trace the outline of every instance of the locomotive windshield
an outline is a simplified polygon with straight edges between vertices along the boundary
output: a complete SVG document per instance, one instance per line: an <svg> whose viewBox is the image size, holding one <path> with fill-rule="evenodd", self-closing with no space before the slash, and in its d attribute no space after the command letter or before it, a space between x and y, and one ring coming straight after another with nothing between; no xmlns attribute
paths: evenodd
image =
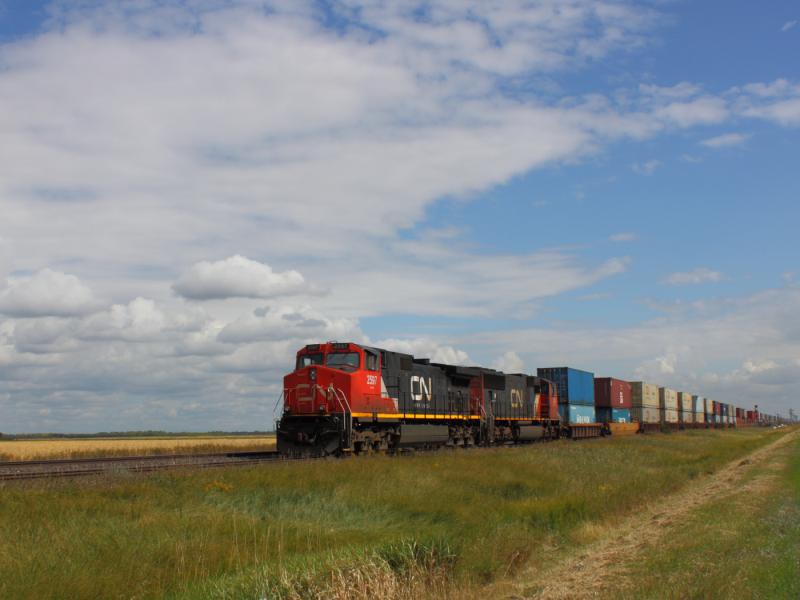
<svg viewBox="0 0 800 600"><path fill-rule="evenodd" d="M327 354L327 366L343 370L355 370L359 368L360 361L358 352L335 352Z"/></svg>
<svg viewBox="0 0 800 600"><path fill-rule="evenodd" d="M322 353L314 353L302 355L297 357L297 370L298 370L311 365L319 365L323 364L323 360L324 356Z"/></svg>

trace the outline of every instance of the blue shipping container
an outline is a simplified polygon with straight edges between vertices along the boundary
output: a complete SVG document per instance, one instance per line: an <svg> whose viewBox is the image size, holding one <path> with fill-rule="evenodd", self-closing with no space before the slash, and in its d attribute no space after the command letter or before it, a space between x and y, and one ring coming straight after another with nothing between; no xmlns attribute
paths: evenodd
<svg viewBox="0 0 800 600"><path fill-rule="evenodd" d="M557 386L560 404L588 405L594 406L594 377L593 373L567 367L559 367L555 368L541 368L537 369L538 376L553 381Z"/></svg>
<svg viewBox="0 0 800 600"><path fill-rule="evenodd" d="M631 418L630 409L623 409L602 407L598 407L596 410L596 414L597 422L602 423L610 422L619 423L631 423Z"/></svg>
<svg viewBox="0 0 800 600"><path fill-rule="evenodd" d="M559 404L559 416L562 423L595 423L595 409L593 406L568 404Z"/></svg>

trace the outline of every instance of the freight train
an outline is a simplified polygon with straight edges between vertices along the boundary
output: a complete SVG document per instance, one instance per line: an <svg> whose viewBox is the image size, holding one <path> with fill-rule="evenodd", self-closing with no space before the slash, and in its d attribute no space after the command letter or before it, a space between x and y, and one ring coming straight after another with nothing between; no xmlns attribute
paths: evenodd
<svg viewBox="0 0 800 600"><path fill-rule="evenodd" d="M284 377L283 412L276 426L278 451L285 455L307 455L316 456L390 452L413 448L462 447L514 444L566 437L578 438L595 437L611 433L613 421L637 421L637 431L656 418L646 407L653 394L648 384L614 384L621 380L595 379L592 373L567 368L539 369L537 376L521 373L508 374L489 368L443 364L401 353L354 343L327 342L307 345L297 352L295 369ZM672 408L653 411L661 424L671 423ZM644 400L638 413L623 406L631 407L637 389ZM595 388L599 384L598 396L608 401L595 412ZM663 407L664 397L673 398L672 390L661 391Z"/></svg>

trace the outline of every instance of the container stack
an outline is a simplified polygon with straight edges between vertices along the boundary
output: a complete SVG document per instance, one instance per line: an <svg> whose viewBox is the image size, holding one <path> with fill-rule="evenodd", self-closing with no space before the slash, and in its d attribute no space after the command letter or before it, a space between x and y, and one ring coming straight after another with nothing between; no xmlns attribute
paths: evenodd
<svg viewBox="0 0 800 600"><path fill-rule="evenodd" d="M642 429L655 428L660 427L661 419L661 413L659 403L659 389L657 385L640 381L638 382L631 382L631 419L642 424Z"/></svg>
<svg viewBox="0 0 800 600"><path fill-rule="evenodd" d="M631 383L613 378L594 378L594 391L596 416L597 422L606 423L631 423Z"/></svg>
<svg viewBox="0 0 800 600"><path fill-rule="evenodd" d="M691 394L684 392L677 392L678 400L679 422L685 427L692 427L694 422L692 404Z"/></svg>
<svg viewBox="0 0 800 600"><path fill-rule="evenodd" d="M594 373L566 367L557 367L553 368L537 368L537 375L555 383L558 391L559 403L559 413L562 423L570 423L583 424L596 422L594 391Z"/></svg>
<svg viewBox="0 0 800 600"><path fill-rule="evenodd" d="M662 424L670 426L677 427L679 422L678 395L676 391L669 388L659 387L659 402L661 413Z"/></svg>
<svg viewBox="0 0 800 600"><path fill-rule="evenodd" d="M695 426L698 427L702 427L706 425L705 400L702 396L694 395L692 397L692 404Z"/></svg>

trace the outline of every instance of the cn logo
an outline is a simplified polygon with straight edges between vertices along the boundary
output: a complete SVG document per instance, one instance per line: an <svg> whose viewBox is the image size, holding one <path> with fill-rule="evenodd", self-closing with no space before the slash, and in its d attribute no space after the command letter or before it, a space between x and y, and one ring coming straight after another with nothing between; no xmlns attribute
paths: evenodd
<svg viewBox="0 0 800 600"><path fill-rule="evenodd" d="M430 401L432 388L432 378L427 378L427 380L423 377L415 375L411 377L411 393L413 400L419 402Z"/></svg>
<svg viewBox="0 0 800 600"><path fill-rule="evenodd" d="M521 408L523 404L522 397L522 392L517 389L511 389L510 395L511 399L511 408Z"/></svg>

